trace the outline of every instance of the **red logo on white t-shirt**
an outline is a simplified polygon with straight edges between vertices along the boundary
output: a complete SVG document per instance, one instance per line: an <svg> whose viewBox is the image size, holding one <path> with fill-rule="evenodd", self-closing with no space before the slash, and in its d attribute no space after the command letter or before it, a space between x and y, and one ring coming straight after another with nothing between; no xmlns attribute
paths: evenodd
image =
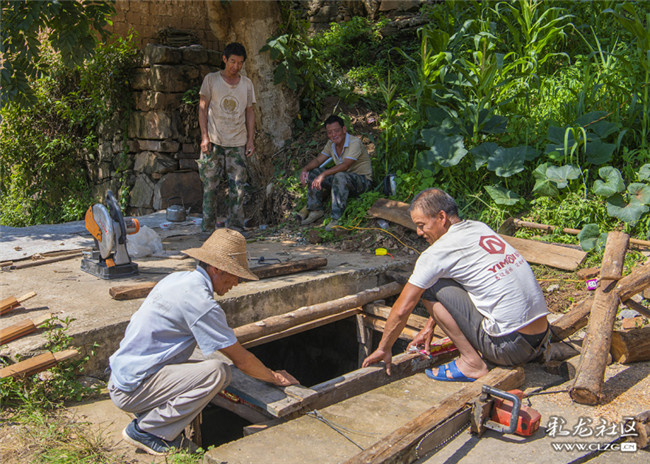
<svg viewBox="0 0 650 464"><path fill-rule="evenodd" d="M504 254L506 245L498 236L494 235L490 235L488 236L483 236L480 238L479 245L490 254Z"/></svg>

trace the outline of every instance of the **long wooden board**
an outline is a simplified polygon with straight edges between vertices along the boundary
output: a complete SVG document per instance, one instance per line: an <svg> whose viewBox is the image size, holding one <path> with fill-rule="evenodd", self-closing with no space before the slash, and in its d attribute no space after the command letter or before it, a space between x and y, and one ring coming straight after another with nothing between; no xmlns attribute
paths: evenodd
<svg viewBox="0 0 650 464"><path fill-rule="evenodd" d="M585 258L587 253L583 251L542 242L512 237L505 235L499 235L512 246L530 263L546 265L564 270L572 271L577 269ZM394 222L412 230L417 230L408 213L409 204L392 200L382 199L378 199L368 212L372 216L388 220Z"/></svg>
<svg viewBox="0 0 650 464"><path fill-rule="evenodd" d="M473 383L467 384L456 393L448 397L442 402L426 411L414 419L347 461L346 464L410 463L416 460L418 452L421 457L427 450L417 449L420 442L429 432L463 409L467 403L480 395L483 385L488 385L505 390L517 388L523 384L524 378L523 367L512 369L496 368Z"/></svg>

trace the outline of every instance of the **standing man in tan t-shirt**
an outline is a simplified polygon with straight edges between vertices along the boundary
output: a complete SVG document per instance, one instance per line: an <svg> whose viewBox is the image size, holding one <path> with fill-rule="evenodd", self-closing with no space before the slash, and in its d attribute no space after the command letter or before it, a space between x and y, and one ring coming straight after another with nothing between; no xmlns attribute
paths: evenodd
<svg viewBox="0 0 650 464"><path fill-rule="evenodd" d="M345 210L349 196L357 196L372 188L372 172L371 161L365 147L360 139L349 134L342 118L332 115L326 119L325 126L329 140L320 154L311 161L302 169L300 180L303 185L308 185L307 206L298 214L302 219L301 225L310 225L325 215L323 203L327 191L331 189L332 210L331 220L325 229L329 230L335 226ZM321 167L332 159L335 164L332 168L325 169Z"/></svg>
<svg viewBox="0 0 650 464"><path fill-rule="evenodd" d="M227 226L240 230L244 227L245 215L243 209L248 176L244 156L251 157L254 153L255 113L252 105L256 103L252 81L240 73L247 56L244 46L234 41L226 46L222 58L225 66L223 70L205 75L200 91L199 120L201 131L201 154L198 163L200 176L204 187L202 232L209 232L215 229L216 222L216 207L217 191L220 181L227 177L227 203L228 207Z"/></svg>

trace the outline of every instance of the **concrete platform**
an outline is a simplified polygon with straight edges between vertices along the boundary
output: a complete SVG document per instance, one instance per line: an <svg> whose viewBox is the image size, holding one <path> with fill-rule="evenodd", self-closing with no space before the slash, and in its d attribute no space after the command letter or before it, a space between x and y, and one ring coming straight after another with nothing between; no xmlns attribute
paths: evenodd
<svg viewBox="0 0 650 464"><path fill-rule="evenodd" d="M148 281L159 281L171 272L195 269L195 259L182 259L181 250L198 246L204 241L198 237L198 227L179 226L174 230L153 229L166 236L163 241L165 256L141 258L133 261L138 262L140 275L129 278L104 280L82 271L79 258L11 271L3 271L0 275L0 298L22 295L32 291L37 292L37 296L25 302L24 308L15 309L1 318L3 327L52 312L61 319L72 319L68 332L73 338L73 344L89 352L96 345L87 369L90 375L101 375L107 364L107 360L117 347L131 316L142 303L142 299L115 301L109 295L110 287ZM347 253L323 246L306 245L297 240L259 239L248 242L248 252L251 266L255 266L262 256L268 264L316 256L328 258L328 266L319 270L240 284L223 297L216 296L227 315L229 325L235 327L305 306L335 299L383 284L383 274L388 269L409 265L410 259L394 259L389 256L376 256L370 253ZM42 331L18 339L1 348L0 355L15 359L18 355L25 357L38 353L45 341ZM30 235L25 232L22 240L29 242ZM19 246L21 241L16 238L11 242Z"/></svg>

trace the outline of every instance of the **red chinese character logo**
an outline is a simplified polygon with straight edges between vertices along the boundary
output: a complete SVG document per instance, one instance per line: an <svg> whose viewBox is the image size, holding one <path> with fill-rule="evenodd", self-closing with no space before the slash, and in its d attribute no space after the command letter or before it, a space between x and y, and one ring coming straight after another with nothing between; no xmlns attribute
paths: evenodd
<svg viewBox="0 0 650 464"><path fill-rule="evenodd" d="M490 254L504 254L506 245L498 236L494 235L484 236L480 237L479 245Z"/></svg>

